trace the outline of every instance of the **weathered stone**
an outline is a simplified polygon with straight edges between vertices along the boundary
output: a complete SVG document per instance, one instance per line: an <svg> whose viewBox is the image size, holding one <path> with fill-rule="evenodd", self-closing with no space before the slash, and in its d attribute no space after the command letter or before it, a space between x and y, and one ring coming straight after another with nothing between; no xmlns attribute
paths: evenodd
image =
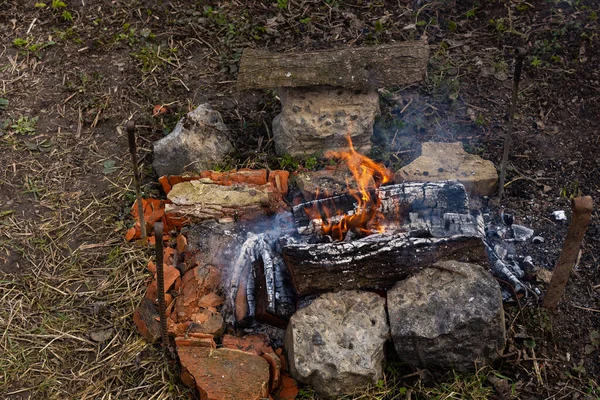
<svg viewBox="0 0 600 400"><path fill-rule="evenodd" d="M269 375L269 364L264 358L253 354L228 348L214 349L204 347L188 346L178 346L177 350L184 373L188 384L195 382L202 400L257 400L268 397ZM188 378L193 376L193 380Z"/></svg>
<svg viewBox="0 0 600 400"><path fill-rule="evenodd" d="M193 171L197 172L213 168L218 163L231 151L232 147L228 137L228 130L223 121L220 113L212 109L210 105L204 104L198 107L180 120L173 131L167 136L154 143L154 161L153 165L159 176L168 175L178 175L186 171Z"/></svg>
<svg viewBox="0 0 600 400"><path fill-rule="evenodd" d="M392 336L397 353L401 359L415 366L427 368L435 367L452 368L463 371L475 368L475 364L484 365L492 362L499 356L505 345L505 331L501 292L498 284L488 271L479 265L463 263L456 261L447 261L436 264L437 268L426 269L403 281L398 282L388 293L388 310Z"/></svg>
<svg viewBox="0 0 600 400"><path fill-rule="evenodd" d="M327 150L346 150L348 146L346 136L350 136L357 151L365 152L371 148L371 140L375 116L380 113L378 95L374 90L367 93L357 93L347 89L328 87L319 87L279 88L278 92L282 105L282 112L273 120L273 133L276 152L280 154L289 154L296 156L321 153Z"/></svg>
<svg viewBox="0 0 600 400"><path fill-rule="evenodd" d="M147 339L150 343L154 343L161 338L161 334L158 310L154 303L148 297L144 297L139 307L134 311L133 319L137 327L139 333Z"/></svg>
<svg viewBox="0 0 600 400"><path fill-rule="evenodd" d="M490 196L495 192L498 179L497 171L493 163L478 156L467 153L460 142L450 143L424 142L422 146L421 156L396 172L394 179L396 183L415 181L420 182L430 182L452 180L456 180L462 183L467 191L472 196Z"/></svg>
<svg viewBox="0 0 600 400"><path fill-rule="evenodd" d="M274 186L267 184L260 186L235 185L229 186L214 184L207 177L199 180L178 183L173 186L167 197L173 204L165 204L166 215L183 216L194 221L200 221L208 219L217 219L236 215L241 220L250 220L257 217L275 213L286 208L281 193Z"/></svg>
<svg viewBox="0 0 600 400"><path fill-rule="evenodd" d="M322 295L305 308L298 311L290 320L285 337L285 347L291 375L299 381L312 385L316 392L324 396L336 396L350 393L363 389L370 384L374 384L382 375L383 347L389 333L385 310L385 299L372 292L343 291L336 293L329 293Z"/></svg>

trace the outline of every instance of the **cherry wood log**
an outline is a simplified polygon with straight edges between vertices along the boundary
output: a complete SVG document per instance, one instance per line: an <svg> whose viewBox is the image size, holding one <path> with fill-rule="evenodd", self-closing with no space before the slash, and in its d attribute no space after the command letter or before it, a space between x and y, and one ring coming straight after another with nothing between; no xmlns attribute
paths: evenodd
<svg viewBox="0 0 600 400"><path fill-rule="evenodd" d="M365 47L351 47L338 50L326 50L285 54L279 54L257 49L245 49L241 58L237 84L239 89L265 89L281 87L294 87L326 85L361 90L414 83L422 80L427 66L429 51L427 43L419 40Z"/></svg>
<svg viewBox="0 0 600 400"><path fill-rule="evenodd" d="M343 242L312 244L297 244L285 246L283 250L283 257L292 278L293 285L300 296L342 290L386 290L418 269L430 267L438 261L455 260L483 265L487 265L489 261L482 239L478 236L456 236L444 238L417 238L406 235L373 235L366 238L350 242Z"/></svg>

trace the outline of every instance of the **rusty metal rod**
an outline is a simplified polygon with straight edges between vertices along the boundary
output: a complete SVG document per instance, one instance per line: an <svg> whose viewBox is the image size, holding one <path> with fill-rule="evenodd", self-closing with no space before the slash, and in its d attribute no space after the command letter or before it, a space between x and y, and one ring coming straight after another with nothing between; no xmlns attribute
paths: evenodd
<svg viewBox="0 0 600 400"><path fill-rule="evenodd" d="M131 155L135 189L136 191L136 195L138 212L138 216L141 232L141 237L144 241L147 237L147 232L142 202L142 195L140 183L141 179L138 167L137 152L135 133L135 121L130 120L126 123L125 127L128 137L129 150Z"/></svg>
<svg viewBox="0 0 600 400"><path fill-rule="evenodd" d="M516 48L515 53L516 61L513 80L513 86L511 104L509 112L509 119L507 129L507 131L504 142L503 155L500 167L500 172L498 194L498 199L501 200L503 195L506 176L506 170L510 148L512 145L512 141L514 118L517 100L518 90L523 62L526 52L523 48Z"/></svg>
<svg viewBox="0 0 600 400"><path fill-rule="evenodd" d="M166 306L164 289L164 279L163 256L164 249L163 248L163 222L155 222L154 225L156 259L157 288L158 294L158 304L160 321L160 325L163 347L168 348L169 346L166 316Z"/></svg>
<svg viewBox="0 0 600 400"><path fill-rule="evenodd" d="M577 260L583 238L588 227L593 209L593 199L589 196L573 198L572 203L573 216L565 240L562 251L553 272L550 284L544 299L543 306L554 311L563 294L570 274Z"/></svg>

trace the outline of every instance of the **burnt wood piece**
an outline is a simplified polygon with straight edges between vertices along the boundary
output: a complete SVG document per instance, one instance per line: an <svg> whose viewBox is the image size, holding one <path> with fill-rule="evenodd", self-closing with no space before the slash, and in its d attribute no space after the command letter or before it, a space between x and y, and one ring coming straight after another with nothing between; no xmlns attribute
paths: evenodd
<svg viewBox="0 0 600 400"><path fill-rule="evenodd" d="M362 90L366 89L410 84L421 81L425 73L429 55L428 44L423 41L408 41L398 43L365 47L352 47L339 50L329 50L284 54L271 53L265 50L245 49L240 62L237 84L239 89L270 89L280 87L295 87L327 85Z"/></svg>
<svg viewBox="0 0 600 400"><path fill-rule="evenodd" d="M381 187L370 192L371 198L378 196L381 202L379 209L385 217L386 222L412 229L418 228L415 224L427 228L433 237L442 237L457 234L474 234L477 230L476 218L470 216L468 196L462 183L452 181L424 183L418 182L405 183ZM319 218L314 218L315 211L325 219L327 215L335 214L331 210L339 211L343 214L348 215L355 213L359 202L351 195L347 194L303 203L293 207L293 218L299 234L316 234L320 233L322 222ZM312 220L307 210L311 210ZM329 219L335 222L336 217ZM451 221L456 218L456 222ZM421 220L420 225L417 220Z"/></svg>
<svg viewBox="0 0 600 400"><path fill-rule="evenodd" d="M274 326L284 329L287 327L287 320L275 314L273 307L274 300L269 298L269 294L266 285L265 267L263 259L258 259L253 265L255 277L256 307L255 314L256 312L256 320Z"/></svg>
<svg viewBox="0 0 600 400"><path fill-rule="evenodd" d="M364 239L348 242L323 243L319 244L294 244L283 247L283 257L291 276L296 291L301 296L341 290L386 290L418 269L432 267L437 261L454 260L487 266L489 262L483 242L479 236L457 236L445 238L416 238L405 235L384 235L371 235Z"/></svg>

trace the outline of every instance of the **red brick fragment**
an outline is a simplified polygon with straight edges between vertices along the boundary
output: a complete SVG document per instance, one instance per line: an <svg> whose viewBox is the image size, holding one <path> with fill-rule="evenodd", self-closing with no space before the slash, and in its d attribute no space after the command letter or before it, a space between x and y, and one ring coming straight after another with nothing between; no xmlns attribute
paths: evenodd
<svg viewBox="0 0 600 400"><path fill-rule="evenodd" d="M288 192L288 188L289 172L284 170L274 170L269 172L268 181L275 187L285 196Z"/></svg>
<svg viewBox="0 0 600 400"><path fill-rule="evenodd" d="M200 347L178 346L177 350L183 370L193 376L202 400L257 400L268 397L269 373L269 364L264 358L241 351L226 348L218 349L212 349ZM192 381L186 378L187 382Z"/></svg>
<svg viewBox="0 0 600 400"><path fill-rule="evenodd" d="M257 355L261 355L264 348L268 348L268 338L263 334L256 334L252 335L248 335L243 337L238 337L231 335L224 335L222 342L223 347L245 351L253 353Z"/></svg>
<svg viewBox="0 0 600 400"><path fill-rule="evenodd" d="M160 324L158 321L159 314L157 308L151 300L147 298L143 298L141 304L135 311L133 317L134 323L136 324L138 332L151 343L154 343L161 338Z"/></svg>
<svg viewBox="0 0 600 400"><path fill-rule="evenodd" d="M224 300L223 298L215 293L210 293L206 295L199 299L197 305L200 307L204 308L213 307L217 307L223 304Z"/></svg>
<svg viewBox="0 0 600 400"><path fill-rule="evenodd" d="M180 254L185 252L187 247L187 239L184 235L180 234L179 234L176 239L176 246L177 250Z"/></svg>
<svg viewBox="0 0 600 400"><path fill-rule="evenodd" d="M280 390L278 398L281 400L291 400L295 399L298 395L299 391L297 383L293 378L289 376L287 372L282 372L281 377L282 389Z"/></svg>
<svg viewBox="0 0 600 400"><path fill-rule="evenodd" d="M187 337L175 337L175 343L177 347L190 346L198 347L211 348L216 349L216 345L213 335L207 334L192 333Z"/></svg>
<svg viewBox="0 0 600 400"><path fill-rule="evenodd" d="M266 359L269 364L270 368L270 381L269 388L272 393L280 386L280 379L281 367L282 367L280 358L271 350L269 351L265 351L261 356Z"/></svg>
<svg viewBox="0 0 600 400"><path fill-rule="evenodd" d="M165 294L180 276L180 271L170 265L164 265L164 288ZM158 293L156 277L155 275L155 279L148 285L145 297L150 299L157 304L158 300ZM167 300L165 304L170 304Z"/></svg>

